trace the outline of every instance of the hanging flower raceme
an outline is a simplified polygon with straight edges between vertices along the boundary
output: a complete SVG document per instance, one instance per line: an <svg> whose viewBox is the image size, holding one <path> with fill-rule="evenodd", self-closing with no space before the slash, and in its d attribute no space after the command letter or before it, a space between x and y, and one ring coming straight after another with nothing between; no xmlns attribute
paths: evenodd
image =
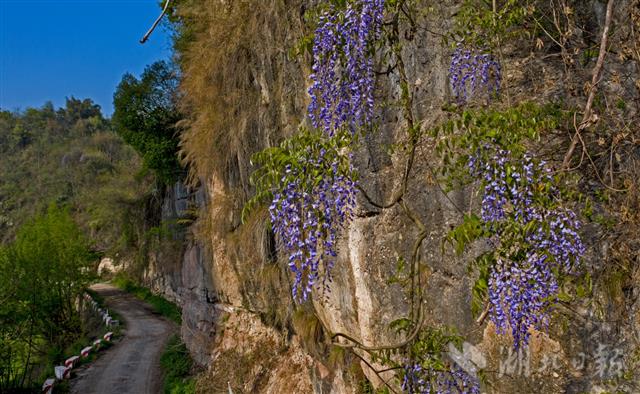
<svg viewBox="0 0 640 394"><path fill-rule="evenodd" d="M551 174L544 162L535 162L531 156L525 155L519 160L512 159L509 151L487 147L469 160L469 167L472 174L482 178L484 189L481 210L481 218L487 225L495 246L502 250L491 269L488 280L488 294L490 305L490 318L502 334L510 327L516 348L528 344L530 327L541 329L548 327L549 309L557 299L559 288L557 274L569 274L573 272L579 259L586 251L578 232L580 224L573 212L567 209L553 206L553 202L560 194L553 186Z"/></svg>
<svg viewBox="0 0 640 394"><path fill-rule="evenodd" d="M265 200L270 200L269 212L272 226L280 250L288 256L288 265L294 274L293 291L294 300L301 302L307 299L314 286L320 282L326 285L331 281L331 271L337 255L337 242L340 231L352 218L356 192L355 172L351 165L351 158L348 152L353 136L347 132L340 132L331 137L320 131L301 129L298 133L282 142L279 146L266 149L255 154L251 161L259 166L250 178L256 189L256 195L246 204L244 214L254 206Z"/></svg>
<svg viewBox="0 0 640 394"><path fill-rule="evenodd" d="M451 89L458 102L465 102L473 96L484 92L490 95L499 93L501 80L501 66L489 53L480 53L476 50L464 48L463 44L458 44L452 55L449 72Z"/></svg>
<svg viewBox="0 0 640 394"><path fill-rule="evenodd" d="M355 134L356 129L371 122L373 115L375 78L373 68L372 45L379 36L383 18L384 0L358 0L347 2L346 8L337 10L333 7L321 15L315 34L313 46L312 85L309 89L311 100L308 110L313 126L322 129L330 135L345 127Z"/></svg>
<svg viewBox="0 0 640 394"><path fill-rule="evenodd" d="M458 367L453 367L448 371L438 371L428 368L424 368L418 364L405 365L402 389L405 393L412 394L480 394L480 389L479 380Z"/></svg>
<svg viewBox="0 0 640 394"><path fill-rule="evenodd" d="M499 260L492 270L489 280L489 300L491 304L491 319L494 323L498 332L502 334L510 327L514 342L514 347L517 348L528 343L530 327L542 328L548 326L548 309L557 296L558 288L557 280L551 270L552 266L545 255L539 255L532 253L527 256L522 263L507 262Z"/></svg>
<svg viewBox="0 0 640 394"><path fill-rule="evenodd" d="M288 265L295 276L293 286L293 296L299 302L307 299L313 287L321 276L326 285L331 279L331 272L337 252L336 247L336 237L343 224L350 220L355 202L355 182L349 177L341 174L337 163L332 164L329 170L322 168L325 152L321 152L317 160L309 159L300 167L294 169L287 165L282 182L286 184L282 192L275 193L269 211L274 232L288 256ZM323 172L323 177L311 187L304 180L317 171Z"/></svg>

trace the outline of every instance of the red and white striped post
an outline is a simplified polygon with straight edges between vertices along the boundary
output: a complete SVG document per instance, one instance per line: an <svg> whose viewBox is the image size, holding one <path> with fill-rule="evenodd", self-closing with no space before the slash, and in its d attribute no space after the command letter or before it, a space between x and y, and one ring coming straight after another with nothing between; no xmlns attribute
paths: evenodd
<svg viewBox="0 0 640 394"><path fill-rule="evenodd" d="M52 393L53 391L53 386L55 382L55 379L53 378L48 378L44 383L42 387L42 393Z"/></svg>
<svg viewBox="0 0 640 394"><path fill-rule="evenodd" d="M68 367L73 368L78 360L79 360L79 357L77 356L72 356L65 361L65 366Z"/></svg>
<svg viewBox="0 0 640 394"><path fill-rule="evenodd" d="M91 345L81 350L81 356L84 358L88 357L92 349Z"/></svg>

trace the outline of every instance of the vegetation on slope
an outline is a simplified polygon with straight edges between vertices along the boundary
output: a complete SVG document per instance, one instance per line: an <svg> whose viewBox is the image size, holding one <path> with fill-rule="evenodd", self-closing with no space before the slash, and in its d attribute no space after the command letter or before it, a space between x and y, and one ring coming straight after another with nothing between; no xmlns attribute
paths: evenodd
<svg viewBox="0 0 640 394"><path fill-rule="evenodd" d="M30 108L22 112L0 111L0 241L6 242L12 239L19 226L36 213L43 212L51 202L68 206L72 215L91 238L96 241L95 246L100 250L116 252L130 246L127 237L132 231L132 211L137 211L147 190L151 189L151 179L141 174L142 165L134 150L127 146L118 135L112 132L109 120L103 117L98 106L88 99L82 100L69 98L65 107L55 110L49 102L39 109Z"/></svg>
<svg viewBox="0 0 640 394"><path fill-rule="evenodd" d="M161 357L160 363L164 372L164 394L188 394L195 393L195 380L190 376L193 366L193 362L187 349L178 336L174 334L167 344L164 352Z"/></svg>
<svg viewBox="0 0 640 394"><path fill-rule="evenodd" d="M82 318L76 304L78 297L95 277L97 263L102 254L133 262L129 266L137 269L145 265L159 226L163 191L138 155L112 128L110 120L103 117L99 107L89 99L82 100L69 98L64 108L54 109L50 102L39 108L29 108L24 111L0 111L0 273L0 391L26 389L40 384L44 374L51 374L50 367L78 343L84 344L92 329L90 320ZM174 306L167 314L179 322L179 310Z"/></svg>
<svg viewBox="0 0 640 394"><path fill-rule="evenodd" d="M0 391L28 388L41 382L34 381L41 372L42 365L46 365L49 359L59 354L82 335L83 324L75 302L93 278L91 267L96 257L92 251L90 242L73 220L68 211L52 205L45 214L25 223L17 233L15 240L0 249L0 336Z"/></svg>
<svg viewBox="0 0 640 394"><path fill-rule="evenodd" d="M160 296L154 294L148 289L137 284L132 280L124 276L119 275L111 282L116 286L121 289L134 295L138 298L150 304L156 312L166 317L179 325L181 324L181 310L177 305Z"/></svg>

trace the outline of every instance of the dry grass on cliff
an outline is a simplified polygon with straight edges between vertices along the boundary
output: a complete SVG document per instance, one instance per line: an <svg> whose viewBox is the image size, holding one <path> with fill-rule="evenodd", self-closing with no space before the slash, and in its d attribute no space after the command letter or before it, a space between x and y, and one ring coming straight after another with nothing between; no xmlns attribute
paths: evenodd
<svg viewBox="0 0 640 394"><path fill-rule="evenodd" d="M240 225L240 211L252 192L248 179L252 168L249 162L253 153L273 144L291 127L296 128L295 109L303 106L283 91L293 80L302 81L304 73L288 54L299 38L303 25L300 0L255 1L239 0L230 2L183 0L177 4L173 16L182 22L184 30L177 44L182 72L183 110L187 119L181 123L180 153L184 162L189 164L191 180L206 183L214 196L206 213L199 218L194 233L197 238L209 243L213 239L225 245L224 250L242 286L243 302L249 308L260 312L266 323L278 327L289 326L292 312L286 267L275 265L273 238L265 225L265 212L255 212L247 223Z"/></svg>
<svg viewBox="0 0 640 394"><path fill-rule="evenodd" d="M249 308L258 312L265 324L280 329L286 329L289 325L293 311L291 291L286 264L279 264L277 260L275 240L272 232L267 228L268 217L267 209L256 210L249 220L233 232L227 233L226 244L230 246L227 251L235 265L235 269L242 284L245 297L245 303Z"/></svg>
<svg viewBox="0 0 640 394"><path fill-rule="evenodd" d="M307 305L300 305L292 317L292 322L294 330L299 337L306 351L317 357L323 357L326 352L326 335L322 324L313 310L313 308Z"/></svg>
<svg viewBox="0 0 640 394"><path fill-rule="evenodd" d="M275 368L278 354L276 346L268 342L261 342L259 348L263 351L257 352L243 353L233 349L222 351L214 363L214 367L200 377L196 383L196 392L216 394L229 392L229 388L235 393L242 393L257 392L267 384L269 377L269 372Z"/></svg>
<svg viewBox="0 0 640 394"><path fill-rule="evenodd" d="M188 3L178 8L178 15L185 20L194 31L193 36L182 54L183 77L182 88L185 93L184 111L191 115L183 125L184 131L181 140L181 153L185 161L191 165L197 175L204 179L217 167L229 160L229 155L236 150L241 140L228 131L237 126L232 123L240 108L250 109L256 105L257 92L250 80L249 62L250 58L249 48L257 22L247 1L236 1L226 5L219 2L208 2L201 4ZM262 2L258 2L254 6L261 7Z"/></svg>
<svg viewBox="0 0 640 394"><path fill-rule="evenodd" d="M273 64L275 57L286 56L287 46L293 42L289 28L295 23L302 23L289 18L299 5L299 1L278 1L274 2L238 0L230 2L209 1L205 2L188 1L179 5L176 13L190 28L185 44L180 48L183 73L182 89L185 94L183 109L190 116L182 125L181 152L183 160L191 165L192 178L208 179L213 172L219 174L224 181L236 175L239 160L248 160L256 146L264 145L259 140L264 131L259 129L266 111L260 108L266 86L271 89L280 84L263 80L264 75L275 77L279 71ZM270 103L277 108L277 103Z"/></svg>

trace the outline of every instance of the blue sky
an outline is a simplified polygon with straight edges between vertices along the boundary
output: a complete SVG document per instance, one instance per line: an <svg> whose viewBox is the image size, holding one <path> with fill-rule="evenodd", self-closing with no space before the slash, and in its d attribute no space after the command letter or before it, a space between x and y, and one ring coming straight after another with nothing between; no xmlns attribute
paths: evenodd
<svg viewBox="0 0 640 394"><path fill-rule="evenodd" d="M102 107L105 114L111 115L113 93L123 74L128 71L138 76L147 64L171 57L171 44L168 32L160 25L145 45L139 44L139 40L161 12L157 0L0 0L0 109L11 110L42 106L47 101L52 101L56 107L64 105L65 97L91 98Z"/></svg>

